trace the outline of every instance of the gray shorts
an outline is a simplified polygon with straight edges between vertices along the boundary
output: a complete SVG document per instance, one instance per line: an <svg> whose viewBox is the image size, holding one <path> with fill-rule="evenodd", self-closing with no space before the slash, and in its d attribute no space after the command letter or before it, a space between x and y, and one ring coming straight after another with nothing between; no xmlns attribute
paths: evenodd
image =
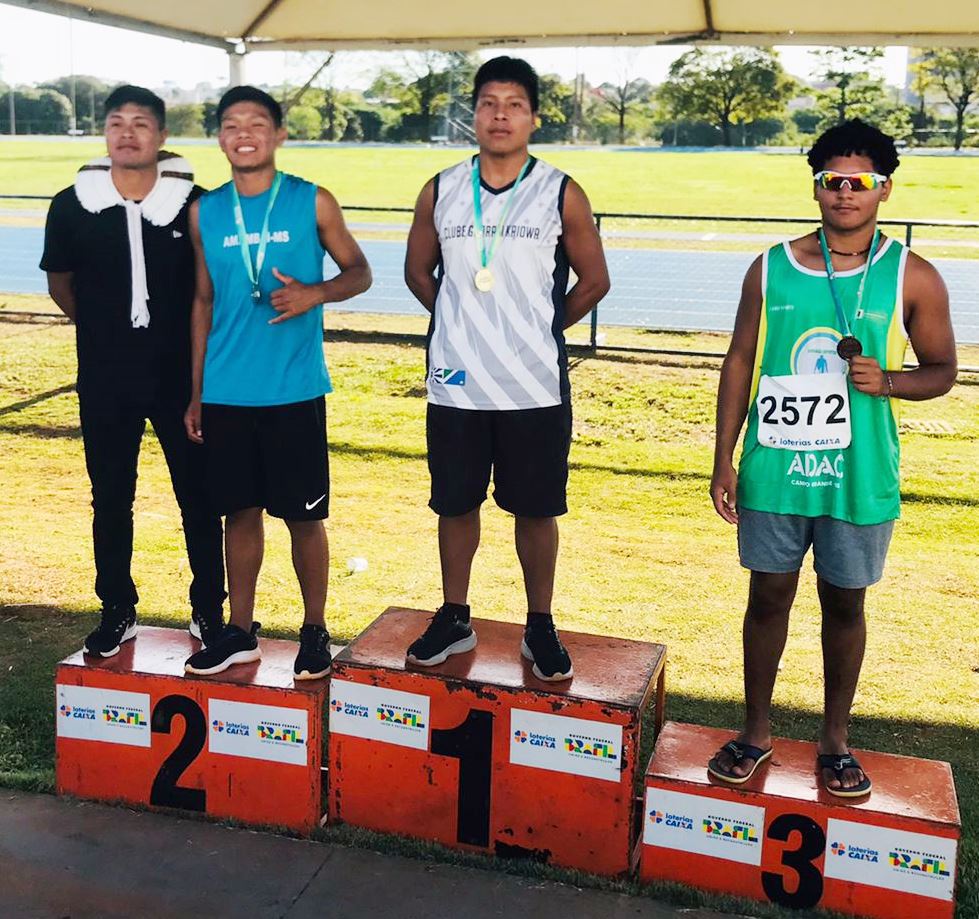
<svg viewBox="0 0 979 919"><path fill-rule="evenodd" d="M749 570L765 573L788 573L800 570L806 553L812 545L815 573L835 587L855 589L868 587L881 579L894 524L894 520L872 525L858 525L826 516L811 517L763 512L739 507L738 542L741 565Z"/></svg>

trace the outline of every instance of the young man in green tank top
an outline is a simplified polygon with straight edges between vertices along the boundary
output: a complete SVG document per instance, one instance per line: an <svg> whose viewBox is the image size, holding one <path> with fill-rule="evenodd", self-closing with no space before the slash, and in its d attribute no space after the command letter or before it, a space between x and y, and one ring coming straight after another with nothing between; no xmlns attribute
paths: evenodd
<svg viewBox="0 0 979 919"><path fill-rule="evenodd" d="M771 754L770 705L803 557L812 545L821 608L825 690L824 720L816 757L823 788L839 797L859 797L870 792L871 780L847 748L847 726L865 647L864 601L867 587L880 579L894 521L900 514L897 399L926 400L947 393L956 378L956 355L945 286L935 267L878 231L878 206L889 197L898 160L892 138L857 119L831 128L819 138L808 155L822 221L819 230L775 247L754 261L746 274L732 341L721 372L711 497L721 518L737 526L741 564L752 572L743 630L746 707L745 729L710 760L708 770L721 781L742 785ZM741 466L735 471L732 452L747 417ZM903 372L905 344L910 339L920 366Z"/></svg>

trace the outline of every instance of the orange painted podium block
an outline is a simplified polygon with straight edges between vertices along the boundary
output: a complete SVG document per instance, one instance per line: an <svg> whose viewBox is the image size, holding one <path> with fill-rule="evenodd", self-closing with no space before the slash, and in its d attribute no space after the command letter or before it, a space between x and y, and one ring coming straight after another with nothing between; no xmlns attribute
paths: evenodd
<svg viewBox="0 0 979 919"><path fill-rule="evenodd" d="M610 876L629 872L637 822L636 787L643 712L651 703L662 718L665 646L561 631L575 668L573 680L561 684L539 681L520 655L522 625L474 619L479 644L472 652L451 657L442 665L426 668L405 664L406 647L426 628L430 613L390 607L335 659L331 681L328 743L330 820L439 842L447 846L574 867Z"/></svg>
<svg viewBox="0 0 979 919"><path fill-rule="evenodd" d="M323 812L321 786L322 728L328 680L294 682L292 669L297 644L287 641L261 640L262 661L238 666L213 677L185 677L183 663L200 645L184 630L140 627L138 636L112 658L102 659L76 653L59 664L56 675L56 784L58 793L91 799L194 811L253 824L279 826L306 833L318 825Z"/></svg>
<svg viewBox="0 0 979 919"><path fill-rule="evenodd" d="M641 880L666 879L705 889L771 901L790 908L822 908L883 919L953 917L957 846L960 835L960 819L951 770L947 763L864 751L855 751L875 784L866 799L838 799L820 788L815 770L815 744L777 739L773 757L742 787L725 785L708 776L706 762L734 732L670 722L662 730L647 772L640 863Z"/></svg>

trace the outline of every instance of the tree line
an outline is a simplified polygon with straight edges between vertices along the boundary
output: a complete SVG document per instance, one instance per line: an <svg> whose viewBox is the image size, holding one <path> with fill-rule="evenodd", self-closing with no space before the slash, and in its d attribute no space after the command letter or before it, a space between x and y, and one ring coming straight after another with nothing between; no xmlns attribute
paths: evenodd
<svg viewBox="0 0 979 919"><path fill-rule="evenodd" d="M763 48L695 48L678 56L658 86L624 68L616 79L593 86L581 76L570 82L552 74L541 74L540 126L534 139L542 143L659 144L667 146L714 146L801 145L832 124L856 116L869 121L911 145L979 146L979 49L923 49L913 52L907 97L874 74L874 62L884 54L879 48L833 48L814 51L816 78L810 85L786 73L776 52ZM289 136L298 140L393 142L470 141L472 113L467 95L480 60L475 55L455 52L428 52L406 57L402 67L381 69L366 90L335 87L331 75L332 55L319 60L311 78L301 87L265 87L283 102ZM64 134L72 127L72 95L75 100L75 133L94 134L100 131L102 106L111 86L93 77L80 76L14 89L15 133ZM174 136L214 136L216 101L168 106L168 128ZM0 133L10 133L10 88L0 84Z"/></svg>

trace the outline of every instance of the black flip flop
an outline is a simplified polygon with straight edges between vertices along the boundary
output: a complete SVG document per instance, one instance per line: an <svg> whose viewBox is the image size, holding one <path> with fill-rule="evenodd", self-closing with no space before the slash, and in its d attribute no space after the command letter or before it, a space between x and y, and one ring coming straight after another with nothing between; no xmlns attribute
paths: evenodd
<svg viewBox="0 0 979 919"><path fill-rule="evenodd" d="M866 796L872 789L872 783L855 756L849 753L845 754L817 754L817 766L822 786L826 792L837 797L850 798ZM847 769L860 769L864 774L864 779L857 785L847 788L842 787L843 775ZM841 784L840 788L835 789L828 786L823 779L823 770L830 770Z"/></svg>
<svg viewBox="0 0 979 919"><path fill-rule="evenodd" d="M708 772L718 779L728 784L739 785L745 783L753 776L759 765L771 757L774 748L763 750L758 747L735 740L731 740L723 746L707 765ZM722 767L718 762L718 755L723 752L728 752L735 762L731 765L737 765L746 759L754 759L754 764L749 772L745 775L739 775L726 768Z"/></svg>

